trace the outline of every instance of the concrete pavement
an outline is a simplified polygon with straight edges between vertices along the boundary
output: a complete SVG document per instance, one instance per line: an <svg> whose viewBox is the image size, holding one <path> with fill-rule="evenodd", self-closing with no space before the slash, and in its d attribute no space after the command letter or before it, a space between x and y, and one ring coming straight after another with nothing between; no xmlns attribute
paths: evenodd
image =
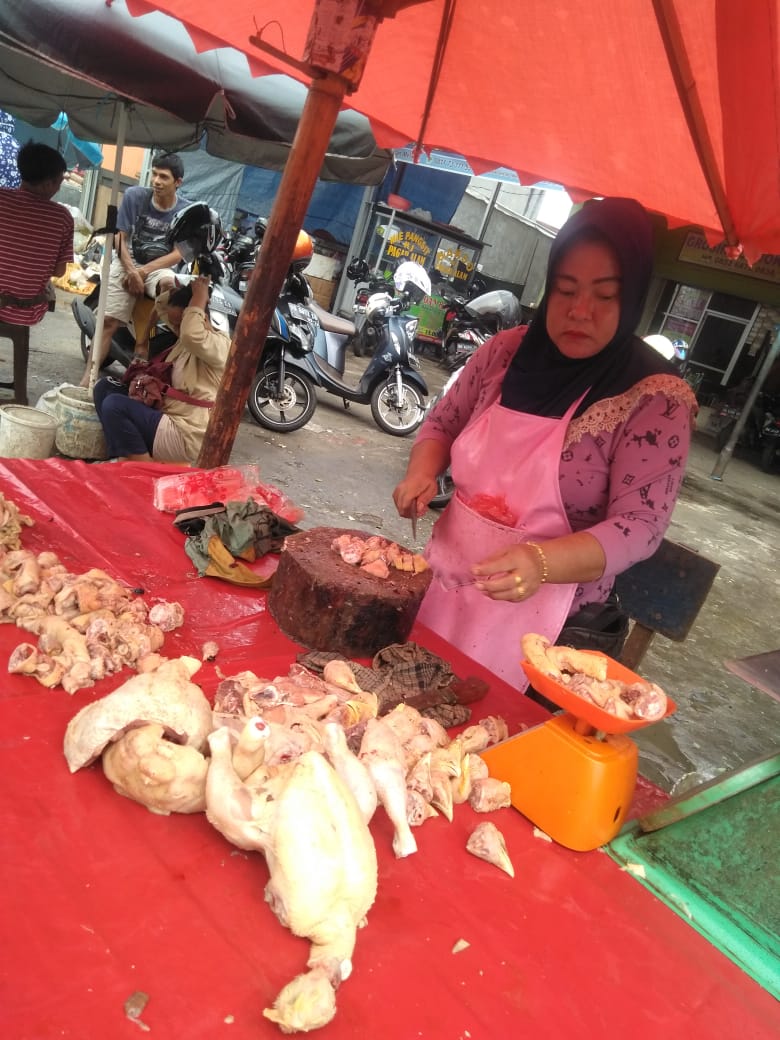
<svg viewBox="0 0 780 1040"><path fill-rule="evenodd" d="M691 632L682 644L656 637L640 667L641 674L665 687L678 703L678 713L638 735L642 773L670 792L685 790L780 746L780 703L726 671L723 661L780 648L780 573L780 468L773 474L761 473L757 460L738 455L731 460L721 482L710 479L717 458L711 438L696 433L683 486L667 536L722 564L720 572ZM377 429L367 407L353 405L347 411L336 398L322 396L313 420L303 430L282 436L259 428L246 412L234 446L231 463L258 463L263 478L284 490L305 512L304 525L356 526L410 544L410 524L396 515L391 493L404 471L412 439L391 437ZM31 403L59 383L78 383L83 367L68 293L58 293L57 309L32 331L29 386ZM422 362L432 393L443 384L447 374L430 360ZM428 514L417 527L420 548L427 540L435 514ZM8 365L10 343L0 340L0 368ZM350 357L348 372L355 377L367 363Z"/></svg>

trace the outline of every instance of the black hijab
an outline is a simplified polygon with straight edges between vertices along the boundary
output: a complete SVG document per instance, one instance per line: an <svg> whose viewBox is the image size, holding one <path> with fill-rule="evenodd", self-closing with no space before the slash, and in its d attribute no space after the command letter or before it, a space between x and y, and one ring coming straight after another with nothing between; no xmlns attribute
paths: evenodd
<svg viewBox="0 0 780 1040"><path fill-rule="evenodd" d="M587 391L574 415L580 415L596 401L619 395L646 376L659 373L674 373L674 369L658 352L634 335L634 331L640 319L653 268L653 228L648 214L636 200L625 198L589 200L562 226L551 247L544 295L538 310L504 377L502 387L501 404L511 409L541 416L561 417L573 402ZM581 239L595 234L610 245L618 258L621 275L619 324L614 337L600 352L589 358L571 359L562 354L546 333L546 314L550 288L559 263L568 250Z"/></svg>

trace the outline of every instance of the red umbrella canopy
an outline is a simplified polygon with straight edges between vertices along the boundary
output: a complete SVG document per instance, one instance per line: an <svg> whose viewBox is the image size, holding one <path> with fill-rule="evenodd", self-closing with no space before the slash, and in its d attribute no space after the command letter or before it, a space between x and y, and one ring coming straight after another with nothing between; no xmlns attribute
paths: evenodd
<svg viewBox="0 0 780 1040"><path fill-rule="evenodd" d="M383 7L403 8L379 25L359 87L345 103L369 117L378 145L391 148L413 142L425 149L437 147L462 153L477 171L504 165L518 172L522 181L549 179L565 185L574 196L629 195L667 217L670 225L700 225L710 241L742 245L749 261L765 253L780 254L780 0L602 0L588 5L576 0L421 0L408 6L383 0ZM259 71L285 71L306 81L307 72L285 65L249 41L256 35L300 61L317 0L126 0L132 13L160 9L185 22L199 50L227 44L247 53ZM320 8L339 6L334 0L319 0Z"/></svg>

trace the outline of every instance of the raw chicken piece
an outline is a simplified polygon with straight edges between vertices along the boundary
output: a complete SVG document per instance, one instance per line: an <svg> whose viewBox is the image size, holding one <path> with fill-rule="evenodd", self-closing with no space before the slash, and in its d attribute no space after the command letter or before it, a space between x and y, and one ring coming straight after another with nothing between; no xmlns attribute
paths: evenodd
<svg viewBox="0 0 780 1040"><path fill-rule="evenodd" d="M310 751L280 770L268 790L250 791L238 778L232 765L231 732L224 727L209 735L212 757L206 784L207 818L227 839L242 848L263 851L271 874L265 896L278 919L296 935L309 938L312 944L308 967L322 970L334 987L349 976L356 934L376 896L377 874L376 852L371 835L352 794L321 753ZM320 1000L296 1000L297 987L284 990L277 1001L278 1014L291 1001L296 1009L296 1029L306 1030L320 1025ZM299 1017L314 1016L310 1024Z"/></svg>
<svg viewBox="0 0 780 1040"><path fill-rule="evenodd" d="M459 736L459 739L463 748L464 755L484 750L491 743L491 735L487 728L479 724L467 727Z"/></svg>
<svg viewBox="0 0 780 1040"><path fill-rule="evenodd" d="M633 719L656 720L665 716L667 709L667 698L663 690L654 683L648 682L644 683L635 683L626 687L621 694L621 699L630 707Z"/></svg>
<svg viewBox="0 0 780 1040"><path fill-rule="evenodd" d="M266 899L281 922L297 935L310 938L312 944L308 967L323 966L335 985L349 977L357 930L375 899L377 884L376 850L367 825L352 794L323 756L317 752L307 752L293 765L289 780L278 795L273 821L271 841L265 851L271 876L266 889Z"/></svg>
<svg viewBox="0 0 780 1040"><path fill-rule="evenodd" d="M420 725L422 733L427 734L433 741L436 747L444 747L448 745L450 741L449 735L444 727L437 720L424 716L420 716Z"/></svg>
<svg viewBox="0 0 780 1040"><path fill-rule="evenodd" d="M212 727L211 706L200 688L189 680L201 666L201 662L191 656L164 661L157 670L133 676L113 692L81 709L68 723L64 740L64 753L72 773L95 760L109 742L115 740L128 729L141 723L158 723L177 741L201 749Z"/></svg>
<svg viewBox="0 0 780 1040"><path fill-rule="evenodd" d="M460 762L460 768L457 776L451 778L450 783L453 805L465 803L470 797L472 782L470 772L470 755L462 755Z"/></svg>
<svg viewBox="0 0 780 1040"><path fill-rule="evenodd" d="M353 795L364 819L368 824L373 816L378 804L377 792L370 773L365 765L348 747L344 730L337 723L326 723L324 727L323 742L326 754L331 764Z"/></svg>
<svg viewBox="0 0 780 1040"><path fill-rule="evenodd" d="M243 781L260 766L264 763L266 750L271 731L269 726L260 716L255 716L248 720L238 736L238 741L232 753L232 765L239 779Z"/></svg>
<svg viewBox="0 0 780 1040"><path fill-rule="evenodd" d="M336 1011L335 990L323 968L314 968L308 972L298 976L283 988L277 997L272 1008L265 1008L262 1015L278 1025L283 1033L288 1033L312 1030L324 1026L334 1018Z"/></svg>
<svg viewBox="0 0 780 1040"><path fill-rule="evenodd" d="M604 681L607 677L607 660L605 656L584 652L565 646L549 646L546 652L548 658L560 672L579 673Z"/></svg>
<svg viewBox="0 0 780 1040"><path fill-rule="evenodd" d="M468 801L475 812L490 812L501 808L508 807L511 803L511 787L509 783L489 777L473 781Z"/></svg>
<svg viewBox="0 0 780 1040"><path fill-rule="evenodd" d="M437 748L431 753L431 773L439 772L450 777L459 777L461 773L464 754L460 737L456 737L447 747Z"/></svg>
<svg viewBox="0 0 780 1040"><path fill-rule="evenodd" d="M546 653L551 646L550 641L544 636L534 633L525 633L520 641L523 655L528 662L544 674L556 678L560 678L561 672L559 668Z"/></svg>
<svg viewBox="0 0 780 1040"><path fill-rule="evenodd" d="M515 876L514 868L510 860L503 835L492 822L486 821L477 826L469 838L466 847L467 851L479 858L497 866L511 877Z"/></svg>
<svg viewBox="0 0 780 1040"><path fill-rule="evenodd" d="M506 739L508 736L508 727L506 722L502 717L490 715L479 720L478 725L484 728L488 731L490 738L490 744L494 744Z"/></svg>
<svg viewBox="0 0 780 1040"><path fill-rule="evenodd" d="M205 788L208 765L206 758L196 748L176 744L164 738L164 727L159 724L151 724L129 730L117 741L106 748L102 758L104 772L118 793L139 802L153 812L166 815L172 812L192 813L205 811Z"/></svg>
<svg viewBox="0 0 780 1040"><path fill-rule="evenodd" d="M149 623L158 627L164 632L169 632L182 626L184 622L184 608L177 602L172 602L162 601L152 606L148 614Z"/></svg>
<svg viewBox="0 0 780 1040"><path fill-rule="evenodd" d="M205 641L201 649L201 656L204 661L214 661L218 655L219 651L219 645L214 641Z"/></svg>
<svg viewBox="0 0 780 1040"><path fill-rule="evenodd" d="M406 811L406 787L402 747L396 735L383 719L369 719L361 743L359 758L366 766L372 778L379 798L394 826L393 850L398 859L417 852L417 845L408 823Z"/></svg>
<svg viewBox="0 0 780 1040"><path fill-rule="evenodd" d="M263 827L264 818L272 813L272 805L242 782L235 770L232 760L233 746L237 738L228 727L223 726L209 734L208 739L211 755L206 782L206 815L210 823L230 842L240 848L248 850L263 851L270 835Z"/></svg>
<svg viewBox="0 0 780 1040"><path fill-rule="evenodd" d="M423 717L414 707L402 702L382 718L383 723L395 734L400 744L404 745L422 732L422 721Z"/></svg>
<svg viewBox="0 0 780 1040"><path fill-rule="evenodd" d="M431 776L432 788L431 805L442 813L450 823L453 819L453 795L451 777L447 774L440 771L432 771Z"/></svg>
<svg viewBox="0 0 780 1040"><path fill-rule="evenodd" d="M421 826L427 819L438 816L438 814L421 793L415 790L407 790L407 818L411 827Z"/></svg>
<svg viewBox="0 0 780 1040"><path fill-rule="evenodd" d="M431 774L431 752L429 751L422 754L408 774L406 780L407 788L411 791L416 791L423 797L426 802L430 802L433 796L433 788Z"/></svg>
<svg viewBox="0 0 780 1040"><path fill-rule="evenodd" d="M478 780L485 778L489 775L487 764L481 756L477 754L471 753L468 755L469 763L469 770L472 780L472 785Z"/></svg>
<svg viewBox="0 0 780 1040"><path fill-rule="evenodd" d="M346 660L336 659L326 663L323 669L322 677L326 682L340 687L348 691L360 694L364 692L359 685L352 670Z"/></svg>
<svg viewBox="0 0 780 1040"><path fill-rule="evenodd" d="M390 572L385 562L381 559L375 559L360 565L360 570L383 579L389 577Z"/></svg>

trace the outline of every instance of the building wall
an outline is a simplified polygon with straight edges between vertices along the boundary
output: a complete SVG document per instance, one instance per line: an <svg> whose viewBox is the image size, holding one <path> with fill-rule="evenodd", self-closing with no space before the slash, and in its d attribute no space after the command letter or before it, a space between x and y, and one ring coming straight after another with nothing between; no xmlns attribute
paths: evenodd
<svg viewBox="0 0 780 1040"><path fill-rule="evenodd" d="M554 231L539 227L526 218L505 210L500 202L491 209L483 230L483 224L490 205L490 198L468 191L464 196L453 218L453 224L475 238L480 235L486 244L481 256L480 269L482 274L515 287L515 291L524 307L535 307L542 293L550 248L554 235Z"/></svg>

